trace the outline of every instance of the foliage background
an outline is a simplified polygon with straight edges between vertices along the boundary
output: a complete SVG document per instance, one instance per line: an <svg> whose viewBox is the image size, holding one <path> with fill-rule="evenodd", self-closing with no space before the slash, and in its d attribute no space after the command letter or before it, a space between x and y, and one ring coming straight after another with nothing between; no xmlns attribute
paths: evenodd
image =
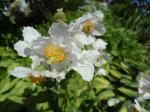
<svg viewBox="0 0 150 112"><path fill-rule="evenodd" d="M139 73L142 72L149 74L150 72L149 68L150 64L150 53L149 55L150 47L150 17L148 13L144 13L137 7L130 4L130 2L124 2L116 1L110 4L108 8L102 7L102 4L98 1L93 2L96 8L103 10L105 15L104 22L107 31L103 37L102 37L108 44L106 52L110 54L110 58L107 64L104 66L107 72L107 76L95 76L93 81L89 82L83 81L79 74L75 73L74 71L70 71L67 76L67 78L59 83L54 80L50 79L42 84L33 84L30 80L26 79L19 79L9 76L9 71L15 66L30 66L31 60L27 58L19 57L13 49L13 44L18 40L22 39L22 28L27 25L34 26L41 34L46 35L49 28L51 24L54 19L54 14L58 8L63 8L68 22L80 16L85 12L92 10L91 5L83 3L83 0L61 0L63 1L55 0L50 0L28 1L31 5L31 13L27 16L17 11L11 11L10 15L4 15L3 12L4 6L8 5L14 1L8 0L4 0L0 4L0 24L2 25L0 29L0 98L0 112L128 112L129 107L133 102L135 98L139 96L137 91L138 87ZM111 98L116 98L120 100L120 103L115 106L111 107L107 106L107 101ZM145 109L150 110L150 101L145 101L140 103Z"/></svg>

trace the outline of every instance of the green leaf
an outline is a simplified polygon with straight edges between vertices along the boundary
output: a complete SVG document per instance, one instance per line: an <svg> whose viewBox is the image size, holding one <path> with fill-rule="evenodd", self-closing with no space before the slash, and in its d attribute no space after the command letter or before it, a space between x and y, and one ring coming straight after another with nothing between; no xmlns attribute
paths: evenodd
<svg viewBox="0 0 150 112"><path fill-rule="evenodd" d="M16 84L18 80L19 79L16 79L12 81L11 82L9 78L5 78L7 79L3 79L0 84L0 94L1 94L13 88Z"/></svg>
<svg viewBox="0 0 150 112"><path fill-rule="evenodd" d="M102 77L96 77L93 79L93 83L94 89L95 87L97 91L101 91L103 89L111 87L111 85L109 81Z"/></svg>
<svg viewBox="0 0 150 112"><path fill-rule="evenodd" d="M23 99L25 98L14 95L10 95L7 97L10 101L11 100L14 102L18 103L23 104Z"/></svg>
<svg viewBox="0 0 150 112"><path fill-rule="evenodd" d="M10 95L8 94L0 94L0 102L2 102L6 100L6 98Z"/></svg>
<svg viewBox="0 0 150 112"><path fill-rule="evenodd" d="M109 69L110 74L116 78L120 79L122 76L122 74L118 71L113 69Z"/></svg>
<svg viewBox="0 0 150 112"><path fill-rule="evenodd" d="M97 99L100 100L106 100L110 98L115 96L115 93L111 90L106 90L102 92L98 95Z"/></svg>
<svg viewBox="0 0 150 112"><path fill-rule="evenodd" d="M23 91L27 88L30 88L31 87L30 83L26 82L22 80L18 81L20 82L17 82L16 86L9 92L12 94L16 94L14 95L20 96L25 92Z"/></svg>
<svg viewBox="0 0 150 112"><path fill-rule="evenodd" d="M13 62L13 60L9 59L4 59L6 60L2 60L0 63L0 67L6 67L6 68L12 64Z"/></svg>
<svg viewBox="0 0 150 112"><path fill-rule="evenodd" d="M138 83L134 81L132 81L126 78L124 78L120 80L120 82L130 87L137 88L138 88Z"/></svg>
<svg viewBox="0 0 150 112"><path fill-rule="evenodd" d="M126 99L126 97L122 96L117 96L117 100L118 99L121 101L125 101Z"/></svg>
<svg viewBox="0 0 150 112"><path fill-rule="evenodd" d="M127 107L124 106L123 105L119 111L120 112L128 112L128 111Z"/></svg>
<svg viewBox="0 0 150 112"><path fill-rule="evenodd" d="M49 106L48 102L44 102L36 104L36 108L40 111L41 110L45 110L49 108Z"/></svg>
<svg viewBox="0 0 150 112"><path fill-rule="evenodd" d="M119 90L119 91L124 94L130 97L138 97L138 92L128 88L124 87L121 87L117 89Z"/></svg>

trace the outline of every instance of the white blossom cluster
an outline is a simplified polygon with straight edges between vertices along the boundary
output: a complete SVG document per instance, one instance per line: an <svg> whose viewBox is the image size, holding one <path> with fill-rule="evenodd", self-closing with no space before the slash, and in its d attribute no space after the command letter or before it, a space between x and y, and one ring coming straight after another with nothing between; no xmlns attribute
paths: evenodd
<svg viewBox="0 0 150 112"><path fill-rule="evenodd" d="M23 67L16 67L9 73L12 75L19 78L23 78L27 77L32 79L31 80L34 82L44 80L44 78L53 78L59 81L63 79L65 79L65 77L68 71L73 70L80 74L85 81L90 81L93 79L95 72L97 72L96 74L106 75L105 71L102 67L107 61L108 60L108 56L104 51L106 48L107 43L101 39L95 37L99 37L102 36L105 32L105 28L102 23L102 21L104 17L104 15L102 11L99 10L94 12L89 12L80 17L69 24L65 23L62 21L58 21L52 24L48 31L49 35L48 37L44 37L36 30L32 27L28 26L23 28L23 40L18 41L14 46L14 48L18 53L19 56L25 57L29 56L32 60L31 68ZM98 67L98 70L94 69Z"/></svg>

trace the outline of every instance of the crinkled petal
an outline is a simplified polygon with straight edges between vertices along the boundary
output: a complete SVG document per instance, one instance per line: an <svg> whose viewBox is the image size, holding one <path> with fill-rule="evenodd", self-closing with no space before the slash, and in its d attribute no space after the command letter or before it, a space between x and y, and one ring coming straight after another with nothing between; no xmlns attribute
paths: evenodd
<svg viewBox="0 0 150 112"><path fill-rule="evenodd" d="M81 48L85 46L85 45L89 45L94 43L95 41L94 37L89 36L88 38L84 33L76 33L73 38L78 47Z"/></svg>
<svg viewBox="0 0 150 112"><path fill-rule="evenodd" d="M100 54L97 50L89 50L84 52L83 53L82 58L78 61L81 61L78 63L83 62L91 64L97 63L96 62Z"/></svg>
<svg viewBox="0 0 150 112"><path fill-rule="evenodd" d="M59 72L59 73L56 71L51 71L45 70L47 71L43 71L42 74L44 77L48 77L53 78L57 80L59 83L62 79L66 79L65 78L66 73L64 72Z"/></svg>
<svg viewBox="0 0 150 112"><path fill-rule="evenodd" d="M99 11L95 11L93 14L94 16L94 20L95 18L97 22L102 22L102 21L104 17L104 15L102 11L98 10Z"/></svg>
<svg viewBox="0 0 150 112"><path fill-rule="evenodd" d="M68 40L67 39L68 36L69 38L69 34L68 25L67 24L61 21L60 21L56 23L54 23L52 24L49 30L49 35L55 36L53 37L57 39L56 40L60 42Z"/></svg>
<svg viewBox="0 0 150 112"><path fill-rule="evenodd" d="M28 26L29 27L24 27L23 30L23 36L25 41L29 43L33 43L31 42L35 40L40 37L41 37L41 34L36 30L32 27Z"/></svg>
<svg viewBox="0 0 150 112"><path fill-rule="evenodd" d="M88 65L80 65L73 67L73 71L74 70L80 74L81 74L82 78L86 81L91 81L93 79L94 73L94 66L89 64L90 65L86 64Z"/></svg>
<svg viewBox="0 0 150 112"><path fill-rule="evenodd" d="M57 76L56 72L45 70L47 71L42 71L42 76L47 77L54 78L58 77Z"/></svg>
<svg viewBox="0 0 150 112"><path fill-rule="evenodd" d="M37 57L39 56L33 55L35 56L30 56L30 57L32 60L32 64L31 65L32 69L36 69L40 64L41 62L41 58Z"/></svg>
<svg viewBox="0 0 150 112"><path fill-rule="evenodd" d="M106 31L105 27L100 23L97 23L95 27L95 29L92 33L93 35L100 36L104 35L104 34Z"/></svg>
<svg viewBox="0 0 150 112"><path fill-rule="evenodd" d="M66 73L67 72L61 72L57 75L60 77L56 78L57 80L58 81L62 81L60 80L65 79Z"/></svg>
<svg viewBox="0 0 150 112"><path fill-rule="evenodd" d="M150 99L150 92L146 92L143 94L143 98L146 100Z"/></svg>
<svg viewBox="0 0 150 112"><path fill-rule="evenodd" d="M91 13L87 12L87 13L83 15L83 16L78 19L78 21L81 21L78 23L83 23L88 20L90 20L94 17L93 16Z"/></svg>
<svg viewBox="0 0 150 112"><path fill-rule="evenodd" d="M19 53L17 54L23 57L26 57L27 55L25 51L25 49L29 47L27 43L24 41L18 41L16 44L15 42L14 49Z"/></svg>
<svg viewBox="0 0 150 112"><path fill-rule="evenodd" d="M44 57L44 52L45 46L46 48L49 44L53 44L54 42L53 43L53 38L49 37L50 38L45 37L43 38L38 38L37 40L33 41L31 45L32 49L32 54L30 55L37 55L39 57Z"/></svg>
<svg viewBox="0 0 150 112"><path fill-rule="evenodd" d="M28 68L24 67L15 67L15 69L9 73L12 74L10 75L20 78L24 78L29 76L32 72L32 70Z"/></svg>
<svg viewBox="0 0 150 112"><path fill-rule="evenodd" d="M102 50L106 49L106 45L108 44L101 39L97 39L95 43L93 45L94 48L98 50Z"/></svg>

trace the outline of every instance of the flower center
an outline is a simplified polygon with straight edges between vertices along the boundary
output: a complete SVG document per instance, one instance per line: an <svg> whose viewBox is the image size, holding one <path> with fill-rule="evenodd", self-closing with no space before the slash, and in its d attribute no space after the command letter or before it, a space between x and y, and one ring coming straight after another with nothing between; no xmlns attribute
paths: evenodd
<svg viewBox="0 0 150 112"><path fill-rule="evenodd" d="M91 20L86 21L83 25L82 30L82 31L87 34L88 34L94 31L95 27L95 23Z"/></svg>
<svg viewBox="0 0 150 112"><path fill-rule="evenodd" d="M65 52L63 51L64 50L55 45L51 44L49 45L44 49L45 51L45 56L48 60L48 62L49 64L54 63L59 63L65 60L66 56Z"/></svg>
<svg viewBox="0 0 150 112"><path fill-rule="evenodd" d="M39 77L35 77L31 76L29 77L32 82L34 83L38 83L46 81L46 78L41 76Z"/></svg>

